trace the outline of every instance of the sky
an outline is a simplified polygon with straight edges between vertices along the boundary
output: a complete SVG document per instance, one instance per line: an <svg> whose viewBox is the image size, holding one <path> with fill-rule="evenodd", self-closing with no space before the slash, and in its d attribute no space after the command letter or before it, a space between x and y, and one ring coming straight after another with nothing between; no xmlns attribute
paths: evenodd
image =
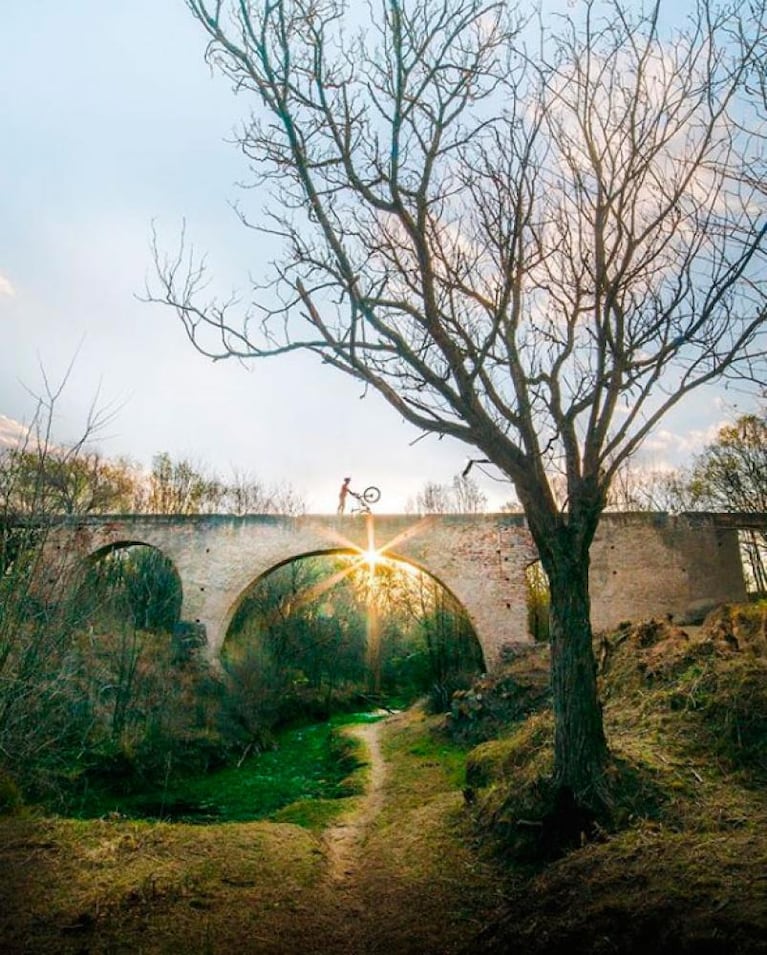
<svg viewBox="0 0 767 955"><path fill-rule="evenodd" d="M342 477L352 475L352 488L374 483L382 489L380 512L403 511L427 481L450 483L472 453L464 444L421 435L378 397L309 355L269 360L247 368L232 361L213 363L196 352L170 310L140 300L152 272L151 243L153 225L170 252L183 226L197 249L205 252L219 288L245 288L249 273L259 275L269 260L268 243L241 225L232 209L247 169L230 138L247 105L204 62L205 37L181 0L23 0L4 0L0 45L0 439L31 418L46 377L55 388L72 368L56 408L54 437L63 444L78 437L92 405L111 415L94 442L107 457L126 456L147 467L159 451L186 458L226 479L235 470L271 484L289 483L304 496L309 512L333 511ZM646 445L642 460L647 467L676 466L701 447L734 411L727 397L711 392L678 411ZM509 486L474 471L492 509L513 497Z"/></svg>

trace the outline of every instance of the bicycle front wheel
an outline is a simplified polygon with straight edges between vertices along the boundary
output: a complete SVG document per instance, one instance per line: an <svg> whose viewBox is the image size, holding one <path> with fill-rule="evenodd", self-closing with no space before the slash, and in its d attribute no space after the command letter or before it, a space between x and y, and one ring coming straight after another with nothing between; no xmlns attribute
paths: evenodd
<svg viewBox="0 0 767 955"><path fill-rule="evenodd" d="M362 496L363 500L368 504L372 504L378 502L381 496L380 489L374 486L369 486L363 491Z"/></svg>

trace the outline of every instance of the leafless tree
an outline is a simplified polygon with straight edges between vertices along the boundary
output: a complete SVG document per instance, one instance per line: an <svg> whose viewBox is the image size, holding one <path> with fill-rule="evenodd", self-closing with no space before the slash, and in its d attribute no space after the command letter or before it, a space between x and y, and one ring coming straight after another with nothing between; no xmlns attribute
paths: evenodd
<svg viewBox="0 0 767 955"><path fill-rule="evenodd" d="M471 477L462 475L455 475L452 482L452 492L456 505L457 513L472 514L481 513L485 510L487 503L487 497Z"/></svg>
<svg viewBox="0 0 767 955"><path fill-rule="evenodd" d="M733 424L721 427L716 439L696 457L689 480L689 492L695 506L718 510L761 515L767 513L767 413L742 415ZM745 528L740 531L741 547L750 583L759 594L767 594L767 533L761 528Z"/></svg>
<svg viewBox="0 0 767 955"><path fill-rule="evenodd" d="M613 475L671 408L700 386L727 375L753 381L763 375L765 306L764 148L745 118L754 114L752 76L764 70L765 0L735 10L698 0L684 22L672 27L662 19L660 2L642 9L621 0L589 0L533 31L510 19L509 4L492 0L379 0L366 11L367 29L357 30L341 0L187 0L188 8L210 38L207 57L253 105L238 139L258 184L272 197L271 207L255 226L281 245L273 287L255 288L256 307L237 316L236 301L209 299L205 264L181 246L174 257L156 253L160 286L149 294L176 309L193 344L207 356L251 359L303 349L379 391L404 418L421 429L465 441L509 477L524 510L550 584L556 780L586 799L598 797L608 756L596 686L588 586L589 550ZM551 489L557 475L565 484L564 500Z"/></svg>
<svg viewBox="0 0 767 955"><path fill-rule="evenodd" d="M64 553L57 559L46 547L51 524L66 508L62 489L50 477L79 473L79 463L85 460L84 473L90 473L90 458L86 449L110 414L92 405L80 437L65 447L53 439L53 426L58 406L69 376L69 371L58 386L52 383L42 369L43 390L28 428L20 429L20 443L0 456L0 762L15 771L26 766L31 777L41 755L49 754L51 764L57 762L60 744L70 731L76 674L70 655L79 609L76 603L72 569ZM90 494L84 493L79 499L90 502Z"/></svg>
<svg viewBox="0 0 767 955"><path fill-rule="evenodd" d="M450 488L437 482L427 481L416 495L415 504L415 511L424 514L443 514L451 512L453 509L450 497Z"/></svg>
<svg viewBox="0 0 767 955"><path fill-rule="evenodd" d="M441 484L431 481L426 482L416 496L414 505L410 502L409 508L423 514L443 514L447 513L462 514L472 514L484 512L487 501L486 496L472 478L464 475L455 475L451 485Z"/></svg>
<svg viewBox="0 0 767 955"><path fill-rule="evenodd" d="M696 503L689 485L690 475L688 471L671 469L643 469L630 460L626 460L616 472L608 494L606 509L621 511L653 511L677 514L682 512L696 509Z"/></svg>
<svg viewBox="0 0 767 955"><path fill-rule="evenodd" d="M150 513L167 514L187 514L214 513L218 511L225 492L224 488L217 476L204 473L202 466L193 463L187 459L174 460L166 451L154 456L148 480L147 508Z"/></svg>
<svg viewBox="0 0 767 955"><path fill-rule="evenodd" d="M235 470L230 482L225 485L223 502L225 511L238 515L251 514L285 514L296 516L306 513L306 505L301 495L289 484L284 483L267 486L259 479L241 471Z"/></svg>

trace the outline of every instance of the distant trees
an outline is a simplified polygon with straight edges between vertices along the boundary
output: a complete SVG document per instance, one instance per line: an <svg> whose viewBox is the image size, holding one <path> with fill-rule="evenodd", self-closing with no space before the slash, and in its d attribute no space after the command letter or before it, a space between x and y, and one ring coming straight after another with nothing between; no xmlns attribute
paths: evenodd
<svg viewBox="0 0 767 955"><path fill-rule="evenodd" d="M72 514L111 513L135 510L139 495L140 479L134 469L125 461L108 462L99 453L48 448L43 453L37 448L26 447L18 449L5 449L0 460L0 479L3 483L7 507L19 514L52 513ZM12 473L14 482L6 484Z"/></svg>
<svg viewBox="0 0 767 955"><path fill-rule="evenodd" d="M616 473L608 493L606 509L617 511L655 511L673 513L696 509L695 496L690 486L689 475L684 470L666 469L647 470L634 466L629 460Z"/></svg>
<svg viewBox="0 0 767 955"><path fill-rule="evenodd" d="M467 514L481 513L485 510L487 503L487 497L480 489L475 481L470 476L454 475L451 485L441 484L435 482L427 481L415 497L414 508L418 513L427 514L463 513Z"/></svg>
<svg viewBox="0 0 767 955"><path fill-rule="evenodd" d="M616 510L660 511L674 514L698 510L744 514L744 525L748 525L748 514L761 515L767 514L767 419L763 414L749 413L720 428L716 438L694 457L690 466L681 469L645 470L628 462L616 473L608 498L608 508ZM744 526L740 531L741 551L747 576L757 593L767 593L767 535L762 528Z"/></svg>
<svg viewBox="0 0 767 955"><path fill-rule="evenodd" d="M149 513L178 514L220 513L240 515L250 513L298 515L305 512L306 508L302 496L288 483L267 486L257 478L235 470L231 481L224 480L215 473L209 472L185 458L174 460L166 451L153 457L152 469L146 481L145 511Z"/></svg>
<svg viewBox="0 0 767 955"><path fill-rule="evenodd" d="M218 511L225 492L221 483L217 478L206 476L201 470L186 459L174 461L166 451L153 457L151 472L147 479L148 490L146 507L147 513L166 514L187 514L210 513Z"/></svg>
<svg viewBox="0 0 767 955"><path fill-rule="evenodd" d="M250 513L303 514L306 508L301 495L289 484L266 485L258 479L235 471L230 482L185 458L175 459L167 452L155 454L148 474L128 459L107 460L100 453L79 447L67 448L48 444L38 446L36 438L24 446L0 450L0 505L5 513L19 515L54 515L129 513L183 514L219 513L242 514Z"/></svg>
<svg viewBox="0 0 767 955"><path fill-rule="evenodd" d="M689 493L696 507L712 510L767 515L767 416L755 414L748 414L740 417L732 424L721 428L715 441L708 445L695 459L688 481ZM767 534L764 529L746 528L741 533L744 554L753 584L758 592L767 594Z"/></svg>
<svg viewBox="0 0 767 955"><path fill-rule="evenodd" d="M306 512L306 505L301 495L288 483L274 484L268 487L258 478L243 472L235 470L232 479L224 485L224 493L223 498L224 512L239 515L250 513L299 515Z"/></svg>
<svg viewBox="0 0 767 955"><path fill-rule="evenodd" d="M712 510L762 514L767 513L767 416L748 414L739 417L733 424L722 426L714 440L695 458L689 480L690 490L695 500Z"/></svg>

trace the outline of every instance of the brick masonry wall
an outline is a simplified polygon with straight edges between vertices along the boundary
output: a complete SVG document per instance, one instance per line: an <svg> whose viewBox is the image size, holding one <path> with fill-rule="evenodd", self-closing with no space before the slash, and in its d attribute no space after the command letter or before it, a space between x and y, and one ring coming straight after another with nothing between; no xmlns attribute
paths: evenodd
<svg viewBox="0 0 767 955"><path fill-rule="evenodd" d="M597 630L614 626L621 621L670 614L680 623L698 622L709 609L722 603L742 601L746 596L736 529L718 527L713 515L671 517L666 514L605 514L591 548L590 583L593 625Z"/></svg>
<svg viewBox="0 0 767 955"><path fill-rule="evenodd" d="M48 543L52 562L64 556L73 567L87 557L130 543L145 543L158 548L175 563L183 588L182 618L205 625L211 658L217 657L232 617L244 594L260 576L296 557L322 553L361 551L371 546L429 572L461 602L475 627L489 670L496 666L504 646L528 641L525 569L537 556L523 517L515 515L376 516L373 522L362 517L206 516L128 516L65 520L51 533ZM592 620L596 629L610 627L622 620L671 613L681 620L696 618L712 605L745 598L735 529L720 527L704 516L694 520L649 514L607 514L603 519L591 555Z"/></svg>

